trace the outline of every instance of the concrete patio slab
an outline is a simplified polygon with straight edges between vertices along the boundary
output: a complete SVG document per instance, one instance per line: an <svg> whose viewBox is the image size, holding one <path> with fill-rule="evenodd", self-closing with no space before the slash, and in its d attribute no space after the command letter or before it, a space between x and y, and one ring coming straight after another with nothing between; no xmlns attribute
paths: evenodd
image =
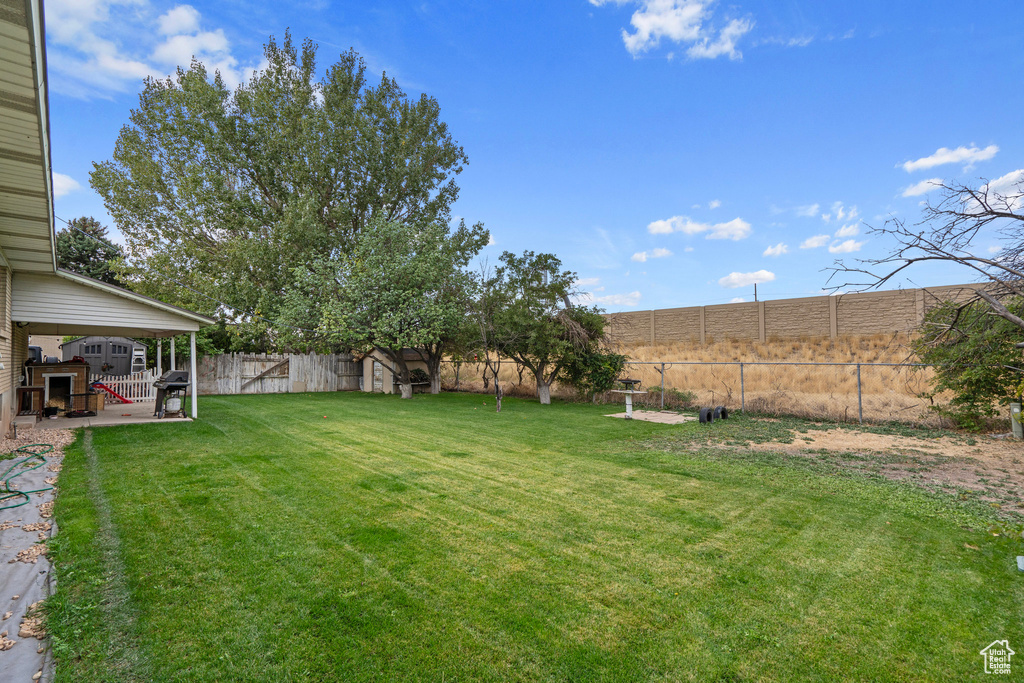
<svg viewBox="0 0 1024 683"><path fill-rule="evenodd" d="M697 416L687 415L683 415L670 411L656 411L632 410L632 419L663 424L681 424L687 422L699 420ZM626 412L604 415L607 417L622 418L626 418Z"/></svg>
<svg viewBox="0 0 1024 683"><path fill-rule="evenodd" d="M154 407L154 402L148 401L129 404L109 404L94 417L68 418L60 416L55 419L45 418L31 423L18 422L17 429L19 434L29 429L43 430L56 429L73 429L87 427L117 426L131 424L186 422L191 422L191 418L166 417L162 419L153 417ZM24 415L18 419L23 420Z"/></svg>

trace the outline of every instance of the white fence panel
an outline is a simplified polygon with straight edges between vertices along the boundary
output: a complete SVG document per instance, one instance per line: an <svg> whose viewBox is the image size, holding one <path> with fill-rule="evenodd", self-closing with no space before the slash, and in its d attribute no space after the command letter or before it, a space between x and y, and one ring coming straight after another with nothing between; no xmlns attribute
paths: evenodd
<svg viewBox="0 0 1024 683"><path fill-rule="evenodd" d="M102 383L119 395L134 402L156 401L156 390L153 385L157 378L154 370L145 371L124 376L96 376L93 381ZM108 395L108 399L115 400L112 396Z"/></svg>

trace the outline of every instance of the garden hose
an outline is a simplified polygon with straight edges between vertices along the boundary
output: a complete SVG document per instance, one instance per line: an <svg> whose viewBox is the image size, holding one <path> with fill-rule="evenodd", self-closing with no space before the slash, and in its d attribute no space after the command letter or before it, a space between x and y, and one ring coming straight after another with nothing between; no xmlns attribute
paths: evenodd
<svg viewBox="0 0 1024 683"><path fill-rule="evenodd" d="M43 466L47 462L43 456L55 448L49 444L30 444L18 448L13 453L24 453L29 454L10 466L0 477L0 504L5 503L13 499L24 498L19 503L0 505L0 511L16 508L27 504L30 500L29 494L53 490L52 485L41 489L24 491L10 489L10 482L17 477ZM39 460L34 465L28 465L32 460ZM25 465L20 470L12 474L15 469ZM30 450L38 447L44 449L39 451Z"/></svg>

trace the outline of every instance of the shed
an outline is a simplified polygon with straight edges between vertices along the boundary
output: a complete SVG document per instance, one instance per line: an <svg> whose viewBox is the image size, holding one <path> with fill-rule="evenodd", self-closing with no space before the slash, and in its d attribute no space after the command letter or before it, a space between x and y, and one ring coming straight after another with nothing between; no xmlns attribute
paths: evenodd
<svg viewBox="0 0 1024 683"><path fill-rule="evenodd" d="M146 358L147 346L129 337L119 336L109 337L92 335L77 338L63 343L61 347L61 358L66 362L77 356L82 357L90 367L90 373L93 377L104 375L123 376L146 370Z"/></svg>
<svg viewBox="0 0 1024 683"><path fill-rule="evenodd" d="M393 363L379 349L374 349L363 359L363 371L362 388L363 392L383 393L388 394L399 393L396 377L397 373L393 370ZM416 349L403 349L403 357L406 362L410 372L420 369L427 373L427 365Z"/></svg>

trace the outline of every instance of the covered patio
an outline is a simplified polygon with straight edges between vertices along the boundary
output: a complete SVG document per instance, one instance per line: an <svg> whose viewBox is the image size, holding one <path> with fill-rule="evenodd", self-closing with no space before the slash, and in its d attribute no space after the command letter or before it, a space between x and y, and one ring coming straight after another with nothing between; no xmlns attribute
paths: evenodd
<svg viewBox="0 0 1024 683"><path fill-rule="evenodd" d="M29 335L83 336L92 335L158 339L157 376L161 375L161 339L170 338L172 370L187 370L189 374L190 417L158 419L154 417L154 401L145 399L124 404L116 403L108 404L93 416L35 420L22 415L15 419L20 428L71 428L85 426L105 426L160 421L187 421L198 417L196 332L202 327L214 323L213 319L121 288L61 269L51 273L14 273L11 287L11 319L16 327ZM174 336L188 333L189 337L188 367L175 368ZM50 376L59 376L51 371Z"/></svg>

